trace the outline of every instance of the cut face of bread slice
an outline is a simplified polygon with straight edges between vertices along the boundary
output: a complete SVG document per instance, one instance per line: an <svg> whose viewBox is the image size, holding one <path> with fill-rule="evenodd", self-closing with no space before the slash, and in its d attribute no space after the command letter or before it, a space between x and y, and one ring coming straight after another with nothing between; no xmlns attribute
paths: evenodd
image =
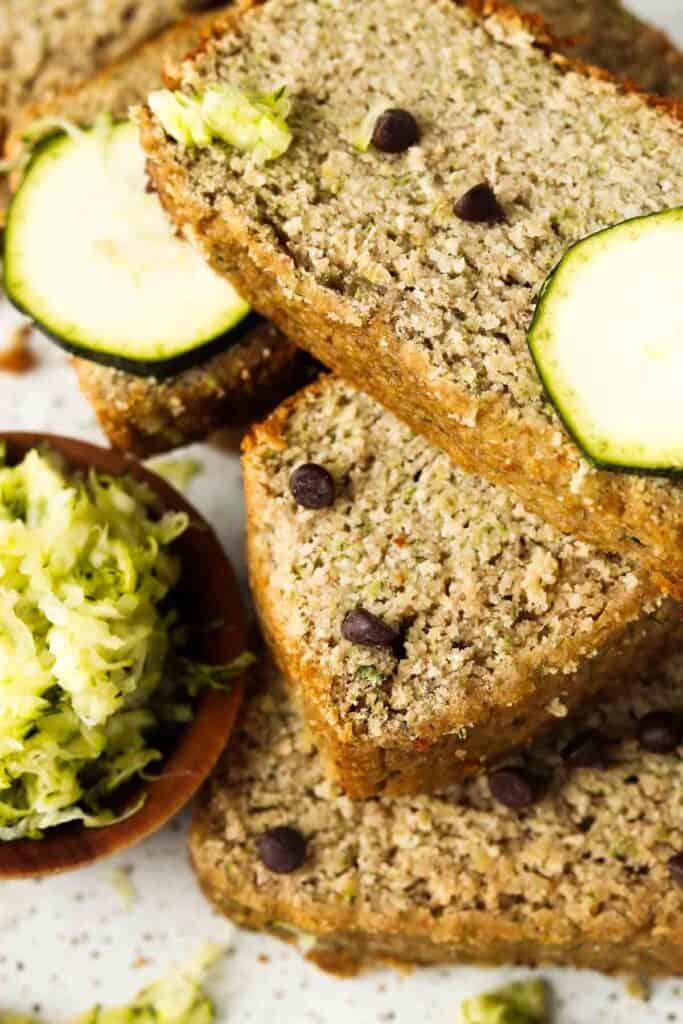
<svg viewBox="0 0 683 1024"><path fill-rule="evenodd" d="M243 463L247 509L247 543L253 594L273 653L301 701L332 772L352 796L421 792L482 768L601 689L612 685L680 631L680 609L640 578L625 558L600 552L561 533L524 510L514 494L463 471L370 398L329 376L286 403L247 438Z"/></svg>
<svg viewBox="0 0 683 1024"><path fill-rule="evenodd" d="M297 945L308 958L326 969L346 974L381 961L411 963L551 963L642 975L683 973L683 831L680 809L683 798L683 767L679 752L655 754L644 752L635 736L638 720L653 710L682 711L683 665L679 657L640 680L629 675L617 699L595 709L586 720L567 720L555 736L526 755L546 777L549 789L536 805L519 814L495 802L483 777L432 796L351 801L326 779L309 732L286 698L275 672L248 705L239 731L198 802L190 852L203 890L218 909L245 926L268 931ZM264 833L281 826L297 829L307 843L304 864L287 875L268 871L258 853ZM562 754L589 727L605 735L610 764L601 768L569 767Z"/></svg>
<svg viewBox="0 0 683 1024"><path fill-rule="evenodd" d="M212 430L224 426L244 428L310 378L312 362L268 322L260 320L231 347L202 364L163 381L132 375L82 359L73 359L82 391L92 404L109 441L117 448L144 457L205 437ZM85 83L25 111L16 124L7 145L10 156L16 156L22 145L22 137L34 124L61 118L87 128L104 112L125 118L130 106L143 100L151 89L160 86L163 66L178 60L201 42L216 16L205 14L188 18Z"/></svg>
<svg viewBox="0 0 683 1024"><path fill-rule="evenodd" d="M545 395L525 340L541 284L568 247L579 238L623 219L683 204L683 126L674 105L654 104L548 51L548 43L517 14L477 0L353 0L321 6L311 0L273 0L245 14L238 33L228 31L183 68L180 88L191 94L216 81L266 90L287 85L293 141L286 154L260 168L247 156L218 146L186 149L171 141L148 112L142 122L152 176L172 217L198 237L214 267L227 274L254 305L352 383L372 394L468 470L515 489L526 505L561 530L639 560L673 591L683 588L683 487L676 481L594 469L567 434ZM357 149L359 124L378 104L406 109L418 122L420 141L400 154ZM488 210L473 209L470 191L485 182L490 192Z"/></svg>

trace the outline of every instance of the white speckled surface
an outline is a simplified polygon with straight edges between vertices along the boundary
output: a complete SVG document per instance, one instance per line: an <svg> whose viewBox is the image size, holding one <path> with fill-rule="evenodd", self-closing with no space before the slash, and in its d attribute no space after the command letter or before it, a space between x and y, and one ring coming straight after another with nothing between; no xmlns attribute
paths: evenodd
<svg viewBox="0 0 683 1024"><path fill-rule="evenodd" d="M186 820L182 819L128 855L84 871L38 883L0 883L0 1010L41 1011L48 1024L55 1024L97 1002L114 1003L127 1000L136 990L191 953L206 938L232 943L233 951L214 972L210 989L216 1000L220 1024L260 1024L277 1018L279 1024L374 1024L378 1022L454 1024L461 998L522 972L468 969L428 970L406 976L380 971L352 981L333 980L300 960L296 953L273 940L241 933L213 914L195 887L184 848ZM23 378L0 373L0 429L49 430L95 440L102 439L89 406L80 397L71 371L58 349L38 341L39 368ZM683 1020L683 983L658 982L649 1003L634 1002L622 985L588 973L549 971L558 995L557 1024L657 1024ZM190 496L213 523L244 579L242 548L242 504L238 460L208 447L196 448L206 468L193 484ZM683 42L683 0L640 0L632 7L670 30ZM127 910L112 883L112 869L119 864L129 869L138 898ZM0 312L0 341L6 334L14 316L5 309Z"/></svg>

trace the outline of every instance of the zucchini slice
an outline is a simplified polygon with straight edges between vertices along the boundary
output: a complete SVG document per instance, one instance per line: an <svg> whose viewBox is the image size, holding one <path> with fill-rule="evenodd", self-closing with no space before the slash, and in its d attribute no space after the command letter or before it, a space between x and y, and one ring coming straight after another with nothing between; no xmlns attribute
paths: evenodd
<svg viewBox="0 0 683 1024"><path fill-rule="evenodd" d="M571 248L544 284L528 336L530 350L549 398L575 441L592 461L604 467L637 472L671 474L683 471L683 208L676 208L622 222L580 241Z"/></svg>
<svg viewBox="0 0 683 1024"><path fill-rule="evenodd" d="M162 377L176 374L233 343L245 331L250 308L229 283L213 271L193 247L175 236L156 195L146 192L145 158L134 124L100 119L93 129L52 136L37 148L9 210L6 224L4 282L8 297L56 342L76 355L142 375Z"/></svg>

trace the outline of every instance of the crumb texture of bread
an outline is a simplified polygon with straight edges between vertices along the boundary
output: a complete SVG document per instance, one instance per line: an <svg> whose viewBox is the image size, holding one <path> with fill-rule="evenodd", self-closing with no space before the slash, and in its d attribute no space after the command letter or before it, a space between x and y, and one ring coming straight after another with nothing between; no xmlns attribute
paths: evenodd
<svg viewBox="0 0 683 1024"><path fill-rule="evenodd" d="M203 890L216 907L242 925L268 931L298 945L303 954L326 969L346 973L381 962L557 964L648 976L683 973L683 890L669 874L668 861L683 850L683 766L680 752L661 756L642 752L634 736L636 719L653 709L683 710L683 662L679 656L652 670L647 678L630 677L617 698L580 719L570 719L527 756L549 777L549 789L538 805L516 814L493 802L485 779L476 778L432 796L351 801L326 777L308 729L288 701L276 673L270 670L268 684L252 695L235 738L199 799L191 839L191 855ZM282 825L297 827L308 841L305 865L291 875L274 875L263 866L257 854L257 838L267 829ZM567 769L560 754L562 747L587 726L599 729L614 742L608 769Z"/></svg>
<svg viewBox="0 0 683 1024"><path fill-rule="evenodd" d="M196 237L214 266L232 279L256 307L328 365L384 403L466 469L515 489L525 503L561 529L608 549L633 554L670 590L683 592L683 489L678 481L598 470L586 461L547 402L527 348L526 333L541 284L568 247L579 238L623 219L683 204L683 127L675 104L644 98L593 69L575 68L532 34L532 27L510 10L485 16L493 5L437 0L274 0L251 11L183 67L181 86L189 93L217 80L266 90L285 84L292 98L292 145L281 158L261 168L248 156L218 146L188 150L167 139L148 111L141 120L152 176L172 217ZM400 155L357 150L353 143L361 119L378 103L410 109L421 127L421 142ZM455 215L454 204L466 190L484 180L489 183L506 213L503 223L468 224Z"/></svg>
<svg viewBox="0 0 683 1024"><path fill-rule="evenodd" d="M243 462L247 511L247 543L253 594L275 656L299 695L331 761L332 770L352 796L432 789L514 747L588 696L619 679L621 672L679 634L680 609L637 574L624 557L602 553L556 530L525 510L514 494L466 472L369 397L337 379L327 376L287 402L247 438ZM336 481L334 506L314 511L298 506L288 484L295 467L310 462L324 466ZM382 650L357 645L342 637L344 615L360 606L380 618L401 638L395 648Z"/></svg>

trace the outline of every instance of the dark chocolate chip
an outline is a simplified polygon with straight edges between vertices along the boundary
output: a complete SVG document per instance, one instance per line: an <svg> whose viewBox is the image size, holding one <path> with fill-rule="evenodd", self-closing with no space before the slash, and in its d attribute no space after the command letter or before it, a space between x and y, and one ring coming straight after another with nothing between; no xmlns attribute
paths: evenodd
<svg viewBox="0 0 683 1024"><path fill-rule="evenodd" d="M314 463L307 463L299 466L291 473L289 484L290 490L297 504L309 509L319 509L331 506L334 502L335 494L334 480L329 471L322 466Z"/></svg>
<svg viewBox="0 0 683 1024"><path fill-rule="evenodd" d="M379 115L374 126L372 138L372 143L378 150L388 153L399 153L403 152L419 141L420 134L418 125L413 115L408 111L398 108L389 108Z"/></svg>
<svg viewBox="0 0 683 1024"><path fill-rule="evenodd" d="M567 764L574 767L599 768L604 768L608 765L607 746L607 740L605 736L595 729L587 729L572 739L562 751L562 757Z"/></svg>
<svg viewBox="0 0 683 1024"><path fill-rule="evenodd" d="M540 780L522 767L508 767L495 770L487 775L491 794L497 802L511 809L520 809L531 805L538 799L541 789Z"/></svg>
<svg viewBox="0 0 683 1024"><path fill-rule="evenodd" d="M663 754L674 752L683 738L683 722L680 716L672 712L664 711L654 711L644 716L638 723L638 739L641 747L648 752Z"/></svg>
<svg viewBox="0 0 683 1024"><path fill-rule="evenodd" d="M299 831L287 826L279 826L268 830L258 838L258 851L260 858L265 866L274 873L283 874L289 873L299 868L304 862L306 855L306 841Z"/></svg>
<svg viewBox="0 0 683 1024"><path fill-rule="evenodd" d="M668 866L671 876L678 884L683 886L683 852L672 857L668 862Z"/></svg>
<svg viewBox="0 0 683 1024"><path fill-rule="evenodd" d="M475 223L496 223L505 220L505 214L492 189L488 184L482 183L468 190L455 204L454 211L459 218L465 221Z"/></svg>
<svg viewBox="0 0 683 1024"><path fill-rule="evenodd" d="M341 631L344 638L357 645L384 648L391 648L397 641L397 632L379 618L363 608L357 608L347 613L343 621Z"/></svg>

